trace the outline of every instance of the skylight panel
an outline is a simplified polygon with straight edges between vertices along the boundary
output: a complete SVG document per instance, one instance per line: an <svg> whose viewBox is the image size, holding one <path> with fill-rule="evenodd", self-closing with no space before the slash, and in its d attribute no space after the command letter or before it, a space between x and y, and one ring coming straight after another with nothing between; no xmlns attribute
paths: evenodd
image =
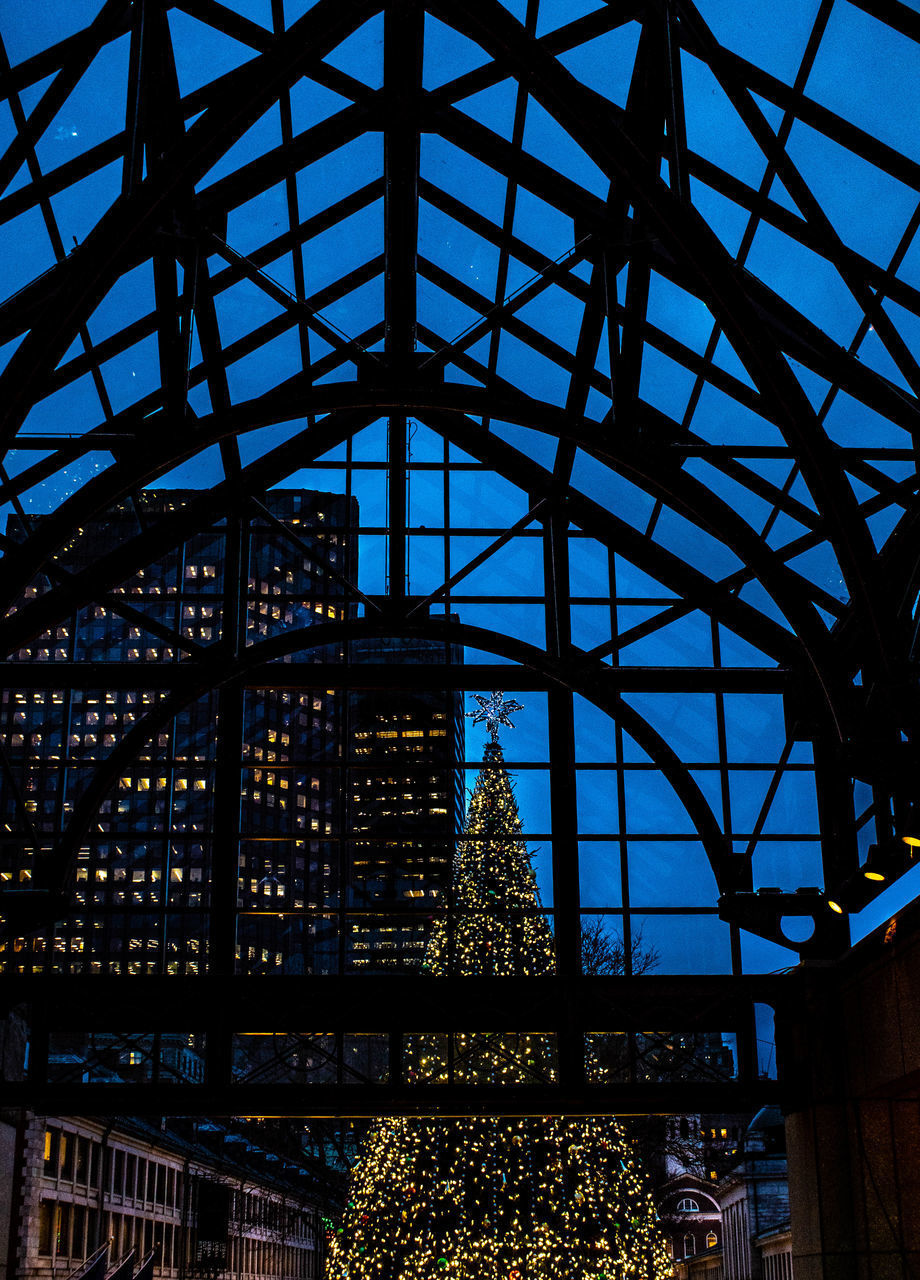
<svg viewBox="0 0 920 1280"><path fill-rule="evenodd" d="M42 214L36 207L26 211L4 224L4 234L8 243L17 245L16 253L7 253L0 255L0 299L7 299L54 264L56 260Z"/></svg>
<svg viewBox="0 0 920 1280"><path fill-rule="evenodd" d="M271 0L221 0L222 3L245 18L260 25L269 33L272 29L272 9ZM288 0L284 7L288 26L294 19L291 11L295 6Z"/></svg>
<svg viewBox="0 0 920 1280"><path fill-rule="evenodd" d="M899 505L893 504L866 516L866 522L873 540L874 546L878 552L882 549L897 526L904 514L904 509Z"/></svg>
<svg viewBox="0 0 920 1280"><path fill-rule="evenodd" d="M759 187L766 165L765 157L714 74L706 64L682 50L681 57L687 142L689 148L755 189Z"/></svg>
<svg viewBox="0 0 920 1280"><path fill-rule="evenodd" d="M287 26L289 27L315 5L318 0L284 0L284 10Z"/></svg>
<svg viewBox="0 0 920 1280"><path fill-rule="evenodd" d="M716 444L765 445L782 445L784 440L778 428L739 402L734 400L710 382L703 387L690 427L693 431L707 441Z"/></svg>
<svg viewBox="0 0 920 1280"><path fill-rule="evenodd" d="M609 645L612 638L611 613L609 606L603 605L579 605L573 603L570 608L571 636L573 645L586 651L591 651L599 647ZM611 654L607 653L600 659L609 665L612 661Z"/></svg>
<svg viewBox="0 0 920 1280"><path fill-rule="evenodd" d="M681 692L678 696L672 693L629 693L624 699L664 738L679 757L687 763L719 759L719 751L716 712L716 700L714 694Z"/></svg>
<svg viewBox="0 0 920 1280"><path fill-rule="evenodd" d="M383 200L377 200L371 205L359 210L310 240L304 247L304 264L307 296L312 295L383 251Z"/></svg>
<svg viewBox="0 0 920 1280"><path fill-rule="evenodd" d="M303 76L290 87L292 130L295 135L305 131L350 105L350 100L307 76Z"/></svg>
<svg viewBox="0 0 920 1280"><path fill-rule="evenodd" d="M727 503L733 512L759 533L772 511L771 504L744 484L725 473L704 458L690 456L684 464L682 471L700 481L702 485Z"/></svg>
<svg viewBox="0 0 920 1280"><path fill-rule="evenodd" d="M103 378L113 409L117 413L131 406L147 395L157 390L160 385L160 374L157 341L155 336L151 335L116 355L102 365Z"/></svg>
<svg viewBox="0 0 920 1280"><path fill-rule="evenodd" d="M914 311L910 311L890 299L886 299L883 304L884 309L896 326L900 336L916 359L920 360L920 316Z"/></svg>
<svg viewBox="0 0 920 1280"><path fill-rule="evenodd" d="M829 543L825 541L799 554L788 561L790 566L833 598L843 602L848 601L849 595L839 563Z"/></svg>
<svg viewBox="0 0 920 1280"><path fill-rule="evenodd" d="M643 349L639 392L640 398L666 414L676 422L680 422L686 410L695 381L695 374L647 342Z"/></svg>
<svg viewBox="0 0 920 1280"><path fill-rule="evenodd" d="M657 272L650 273L647 312L648 321L698 354L705 351L714 324L711 312L704 302Z"/></svg>
<svg viewBox="0 0 920 1280"><path fill-rule="evenodd" d="M839 390L824 419L824 427L830 439L839 445L864 449L907 446L911 441L908 433L864 404Z"/></svg>
<svg viewBox="0 0 920 1280"><path fill-rule="evenodd" d="M554 259L574 245L575 239L574 225L572 217L546 202L526 188L519 188L516 195L513 231L515 237L534 247L550 259Z"/></svg>
<svg viewBox="0 0 920 1280"><path fill-rule="evenodd" d="M587 14L603 7L601 0L539 0L539 7L536 34L540 37Z"/></svg>
<svg viewBox="0 0 920 1280"><path fill-rule="evenodd" d="M768 4L750 5L731 0L696 0L696 7L709 26L718 42L755 65L789 84L794 81L819 9L819 0L773 0Z"/></svg>
<svg viewBox="0 0 920 1280"><path fill-rule="evenodd" d="M621 519L640 531L644 531L655 505L654 499L645 491L579 448L572 471L572 486ZM625 592L618 574L618 590L621 595Z"/></svg>
<svg viewBox="0 0 920 1280"><path fill-rule="evenodd" d="M621 107L626 106L641 30L640 23L633 21L621 25L558 55L558 61L587 86Z"/></svg>
<svg viewBox="0 0 920 1280"><path fill-rule="evenodd" d="M94 450L61 468L52 475L26 491L21 497L22 506L30 514L41 514L50 512L113 464L114 459L108 451Z"/></svg>
<svg viewBox="0 0 920 1280"><path fill-rule="evenodd" d="M507 184L507 179L496 171L438 135L425 133L421 138L421 176L499 225L502 221Z"/></svg>
<svg viewBox="0 0 920 1280"><path fill-rule="evenodd" d="M152 263L148 260L119 277L91 315L88 323L89 331L94 342L99 342L155 309Z"/></svg>
<svg viewBox="0 0 920 1280"><path fill-rule="evenodd" d="M709 577L717 579L728 575L742 567L743 562L726 544L666 506L661 511L652 535L655 541L674 553Z"/></svg>
<svg viewBox="0 0 920 1280"><path fill-rule="evenodd" d="M740 247L749 219L749 212L734 201L708 186L697 177L692 177L690 185L694 207L730 254L734 257Z"/></svg>
<svg viewBox="0 0 920 1280"><path fill-rule="evenodd" d="M814 372L791 357L786 356L787 363L792 370L813 408L820 409L827 395L831 385L829 381Z"/></svg>
<svg viewBox="0 0 920 1280"><path fill-rule="evenodd" d="M723 667L768 666L773 664L771 657L745 639L738 635L723 624L718 627L720 661Z"/></svg>
<svg viewBox="0 0 920 1280"><path fill-rule="evenodd" d="M721 332L713 356L713 363L752 389L756 390L755 385L737 353L725 334Z"/></svg>
<svg viewBox="0 0 920 1280"><path fill-rule="evenodd" d="M67 4L52 3L42 4L10 4L4 6L2 24L3 39L10 63L14 66L37 53L53 46L91 23L102 8L103 0L68 0Z"/></svg>
<svg viewBox="0 0 920 1280"><path fill-rule="evenodd" d="M103 46L72 90L37 142L36 152L43 171L51 170L81 154L105 139L122 132L125 126L125 110L129 38L126 34L117 40Z"/></svg>
<svg viewBox="0 0 920 1280"><path fill-rule="evenodd" d="M225 347L282 313L284 309L281 304L247 278L242 278L218 295L215 302L222 343Z"/></svg>
<svg viewBox="0 0 920 1280"><path fill-rule="evenodd" d="M511 334L504 332L501 337L497 370L499 376L517 386L526 388L529 395L561 407L565 404L570 375L558 365Z"/></svg>
<svg viewBox="0 0 920 1280"><path fill-rule="evenodd" d="M780 512L771 525L769 531L766 536L766 540L771 549L781 552L807 533L807 529L797 521L788 516L785 512Z"/></svg>
<svg viewBox="0 0 920 1280"><path fill-rule="evenodd" d="M707 906L711 904L714 887L712 870L702 844L688 840L656 842L650 841L628 841L629 886L632 901L647 906Z"/></svg>
<svg viewBox="0 0 920 1280"><path fill-rule="evenodd" d="M349 36L324 58L325 62L373 89L379 89L383 83L383 50L384 26L382 13L377 13Z"/></svg>
<svg viewBox="0 0 920 1280"><path fill-rule="evenodd" d="M22 341L25 335L20 335L15 338L7 342L0 345L0 373L4 370Z"/></svg>
<svg viewBox="0 0 920 1280"><path fill-rule="evenodd" d="M786 150L844 243L872 261L886 265L894 253L918 201L918 194L883 171L800 121L796 121L790 133Z"/></svg>
<svg viewBox="0 0 920 1280"><path fill-rule="evenodd" d="M490 62L491 58L482 48L469 38L426 12L424 16L424 48L422 82L424 90L433 90L450 81Z"/></svg>
<svg viewBox="0 0 920 1280"><path fill-rule="evenodd" d="M738 594L740 599L759 611L791 633L793 628L770 594L766 590L759 581L753 580L744 584Z"/></svg>
<svg viewBox="0 0 920 1280"><path fill-rule="evenodd" d="M98 425L102 417L101 406L90 374L85 374L35 403L24 420L20 434L80 435Z"/></svg>
<svg viewBox="0 0 920 1280"><path fill-rule="evenodd" d="M915 124L916 106L920 92L920 49L914 41L844 0L839 0L834 6L806 87L808 96L912 158L920 158L920 142Z"/></svg>
<svg viewBox="0 0 920 1280"><path fill-rule="evenodd" d="M221 482L225 477L220 451L218 445L213 445L197 454L190 461L182 463L168 472L159 476L144 488L148 489L189 489L200 490L207 489Z"/></svg>
<svg viewBox="0 0 920 1280"><path fill-rule="evenodd" d="M358 337L378 322L384 311L384 284L382 272L365 283L360 285L341 298L323 307L323 316L344 332L353 337Z"/></svg>
<svg viewBox="0 0 920 1280"><path fill-rule="evenodd" d="M120 161L114 161L104 168L96 171L52 196L51 204L66 252L89 236L101 216L120 197L122 169Z"/></svg>
<svg viewBox="0 0 920 1280"><path fill-rule="evenodd" d="M857 352L859 360L899 387L914 399L914 394L909 385L880 339L874 329L870 329L860 343Z"/></svg>
<svg viewBox="0 0 920 1280"><path fill-rule="evenodd" d="M250 200L228 212L226 240L236 252L248 256L279 237L289 230L286 184L280 183L261 192Z"/></svg>
<svg viewBox="0 0 920 1280"><path fill-rule="evenodd" d="M241 461L244 466L259 459L276 447L305 429L307 425L306 419L298 419L293 421L275 424L242 434L238 439Z"/></svg>
<svg viewBox="0 0 920 1280"><path fill-rule="evenodd" d="M254 50L208 24L193 17L180 9L173 7L167 13L180 91L182 97L238 67L255 56Z"/></svg>
<svg viewBox="0 0 920 1280"><path fill-rule="evenodd" d="M609 395L605 395L592 386L589 391L586 403L585 412L586 417L596 422L600 422L604 420L611 410L611 400Z"/></svg>
<svg viewBox="0 0 920 1280"><path fill-rule="evenodd" d="M574 352L577 344L580 326L584 315L584 304L557 285L550 285L515 312L522 321L560 346Z"/></svg>
<svg viewBox="0 0 920 1280"><path fill-rule="evenodd" d="M422 199L419 203L419 252L430 259L478 292L493 296L495 292L499 259L498 246L482 238L467 227Z"/></svg>
<svg viewBox="0 0 920 1280"><path fill-rule="evenodd" d="M300 216L303 220L329 207L383 174L383 137L381 133L364 133L298 171L297 176L297 191Z"/></svg>
<svg viewBox="0 0 920 1280"><path fill-rule="evenodd" d="M16 135L16 129L13 120L11 107L8 100L4 100L0 105L0 154L4 154Z"/></svg>
<svg viewBox="0 0 920 1280"><path fill-rule="evenodd" d="M278 103L273 103L229 148L212 167L199 179L198 190L205 189L226 175L234 172L253 159L282 145L280 109Z"/></svg>
<svg viewBox="0 0 920 1280"><path fill-rule="evenodd" d="M421 273L417 283L417 299L419 320L424 327L438 335L443 346L450 344L462 333L481 318L481 313L468 306Z"/></svg>
<svg viewBox="0 0 920 1280"><path fill-rule="evenodd" d="M898 266L897 275L916 289L920 290L920 237L915 233L912 238L902 261Z"/></svg>
<svg viewBox="0 0 920 1280"><path fill-rule="evenodd" d="M533 462L539 462L541 467L552 470L557 452L557 439L552 435L547 435L540 431L533 430L527 426L518 426L516 422L499 422L492 419L490 426L491 433L506 442Z"/></svg>
<svg viewBox="0 0 920 1280"><path fill-rule="evenodd" d="M523 143L526 150L581 186L601 198L606 199L610 189L610 180L588 155L543 107L532 95L528 101Z"/></svg>
<svg viewBox="0 0 920 1280"><path fill-rule="evenodd" d="M842 346L848 344L863 313L834 266L828 261L774 227L761 223L756 233L745 267Z"/></svg>
<svg viewBox="0 0 920 1280"><path fill-rule="evenodd" d="M802 212L797 204L790 195L782 181L776 175L773 179L769 192L769 201L792 213L798 218L802 218ZM774 213L773 209L766 214L769 219Z"/></svg>
<svg viewBox="0 0 920 1280"><path fill-rule="evenodd" d="M459 109L472 118L508 141L512 139L515 110L518 93L517 82L511 79L505 79L496 84L462 99L456 103Z"/></svg>
<svg viewBox="0 0 920 1280"><path fill-rule="evenodd" d="M241 403L264 394L301 371L302 365L300 342L296 327L292 324L289 328L262 343L257 350L228 365L226 372L232 403Z"/></svg>

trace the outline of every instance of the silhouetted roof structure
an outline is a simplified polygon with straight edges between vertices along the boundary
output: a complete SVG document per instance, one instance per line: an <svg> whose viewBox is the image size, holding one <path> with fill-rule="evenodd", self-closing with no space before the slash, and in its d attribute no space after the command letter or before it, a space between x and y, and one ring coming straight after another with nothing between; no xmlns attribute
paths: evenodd
<svg viewBox="0 0 920 1280"><path fill-rule="evenodd" d="M155 677L158 690L269 682L268 668L318 645L330 669L360 635L421 635L467 646L462 670L445 661L445 687L511 689L531 710L510 749L526 828L544 848L537 864L564 971L577 969L579 909L657 950L660 973L761 973L848 946L847 917L909 868L916 809L917 395L920 390L920 157L914 119L920 84L920 12L900 0L622 0L404 0L66 0L8 8L0 21L6 60L0 211L6 242L0 313L3 537L3 654L16 656L100 601L174 645ZM358 502L358 578L349 617L229 650L226 634L194 644L147 602L118 598L131 575L199 531L246 521L272 488L344 493ZM84 572L66 570L67 548L110 508L135 502L136 530ZM62 814L42 836L51 849L41 892L61 894L79 837ZM63 650L49 659L58 688L93 687L131 675L82 665ZM147 487L185 490L175 512L146 513L135 495ZM3 670L9 689L51 679L22 661Z"/></svg>

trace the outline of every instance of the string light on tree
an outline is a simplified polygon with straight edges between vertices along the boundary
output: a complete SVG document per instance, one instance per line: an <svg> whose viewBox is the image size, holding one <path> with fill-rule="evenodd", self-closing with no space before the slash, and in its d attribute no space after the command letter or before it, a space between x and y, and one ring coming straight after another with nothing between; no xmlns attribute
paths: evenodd
<svg viewBox="0 0 920 1280"><path fill-rule="evenodd" d="M484 1280L627 1280L664 1280L672 1268L640 1166L615 1119L511 1118L494 1116L447 1120L390 1118L377 1121L366 1136L362 1157L351 1173L349 1201L341 1224L331 1236L326 1280ZM454 865L451 910L432 931L424 966L430 976L543 975L554 973L553 936L542 905L497 730L521 707L498 692L479 698L474 721L485 720L491 735L470 801ZM455 1034L448 1056L444 1036L418 1036L411 1041L407 1076L426 1083L511 1085L555 1078L554 1039L546 1033L489 1034L473 1032Z"/></svg>

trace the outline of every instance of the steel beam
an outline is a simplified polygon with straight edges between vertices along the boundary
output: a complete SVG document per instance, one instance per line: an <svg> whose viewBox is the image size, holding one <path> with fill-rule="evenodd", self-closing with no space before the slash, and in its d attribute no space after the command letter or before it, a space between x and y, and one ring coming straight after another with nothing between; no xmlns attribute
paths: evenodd
<svg viewBox="0 0 920 1280"><path fill-rule="evenodd" d="M18 662L0 663L0 688L21 690L99 688L166 692L199 689L215 670L211 658L204 656L199 660L147 665L117 661L83 662L62 661L45 664ZM712 692L783 693L794 681L784 668L756 667L739 668L611 666L596 677L609 691ZM402 687L408 681L407 668L398 664L299 662L259 663L233 680L244 689L382 689ZM527 667L468 662L461 665L417 665L410 668L412 688L478 690L506 684L517 690L546 690L555 684L542 671Z"/></svg>
<svg viewBox="0 0 920 1280"><path fill-rule="evenodd" d="M266 1118L328 1119L333 1118L375 1119L383 1115L450 1117L459 1116L629 1115L756 1112L768 1102L781 1103L784 1093L775 1080L761 1080L745 1084L688 1082L601 1085L572 1090L546 1085L520 1085L498 1088L404 1086L400 1089L378 1084L343 1085L266 1083L230 1085L149 1084L139 1085L4 1084L5 1105L49 1115L134 1115L167 1116L209 1115Z"/></svg>
<svg viewBox="0 0 920 1280"><path fill-rule="evenodd" d="M52 1031L122 1032L234 1030L238 1032L384 1032L393 1027L404 1030L552 1031L564 1007L586 1031L614 1031L646 1026L681 1032L732 1027L754 1002L778 1007L821 976L803 972L775 975L679 975L532 977L430 977L414 975L279 975L274 977L208 974L198 976L10 975L0 978L0 999L5 1007L30 1006L36 1023Z"/></svg>

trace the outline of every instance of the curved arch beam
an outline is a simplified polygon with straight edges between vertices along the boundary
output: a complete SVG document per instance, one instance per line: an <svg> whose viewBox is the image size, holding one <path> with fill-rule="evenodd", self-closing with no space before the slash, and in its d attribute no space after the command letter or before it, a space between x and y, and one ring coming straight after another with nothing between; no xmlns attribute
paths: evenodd
<svg viewBox="0 0 920 1280"><path fill-rule="evenodd" d="M490 411L494 416L566 438L609 456L597 443L602 434L589 422L576 423L564 411L522 395L499 399L479 388L457 385L449 387L368 388L345 383L293 392L287 404L278 392L202 420L180 438L155 441L147 454L133 453L129 462L113 466L89 482L45 521L26 542L10 549L0 566L6 602L14 603L42 562L70 536L72 528L87 522L138 487L151 482L157 474L195 455L199 450L230 435L309 413L329 415L244 470L239 487L269 487L284 475L284 466L300 464L320 455L391 406L430 419L440 433L454 436L463 449L475 453L485 445L495 453L495 440L471 424L468 416ZM773 594L799 627L798 640L725 590L719 611L730 627L756 617L761 635L754 636L752 627L742 625L744 634L762 646L764 630L771 633L770 650L780 661L801 665L806 650L812 668L820 672L828 665L827 644L815 620L807 616L807 601L785 590L784 577L794 589L794 574L784 571ZM23 607L0 625L4 647L10 651L53 623L54 600L48 594ZM94 597L101 583L116 585L118 572L129 572L129 543L83 574L86 586L83 603ZM608 526L598 537L609 543L612 529L637 541L634 529L571 489L570 499ZM546 494L553 489L550 475L513 450L517 462L508 478L520 484L523 467ZM688 566L676 588L684 595L690 578L709 600L720 593L718 585ZM650 469L616 459L620 465L668 499L668 491ZM735 553L755 559L760 546L748 527L742 528L745 543ZM181 511L161 522L164 531L174 524L176 542L185 535ZM214 512L223 511L222 496L231 492L228 481L214 489ZM205 510L209 504L207 496L190 504ZM666 566L669 553L661 546L658 559ZM693 481L698 497L705 502L707 493Z"/></svg>
<svg viewBox="0 0 920 1280"><path fill-rule="evenodd" d="M77 527L134 490L151 482L157 473L177 466L208 446L292 416L325 415L336 411L385 413L390 410L419 414L429 411L470 416L491 415L571 442L635 482L721 542L751 569L817 660L827 645L827 634L816 614L803 578L794 572L725 501L676 466L661 465L660 450L632 446L628 439L617 441L592 422L520 393L500 395L470 385L381 387L341 383L304 389L297 397L297 407L272 405L272 396L199 419L194 426L187 424L177 436L155 437L149 455L132 456L91 480L42 525L41 531L10 554L0 571L9 603L16 590L26 586L25 570L33 576L51 550L63 544ZM19 584L7 582L7 573L14 575L17 555L21 562Z"/></svg>
<svg viewBox="0 0 920 1280"><path fill-rule="evenodd" d="M519 665L541 672L551 684L585 698L618 722L656 764L683 805L705 849L718 887L723 889L731 849L706 798L692 776L669 745L645 719L616 694L603 690L605 668L602 663L591 663L582 651L574 651L575 665L570 658L556 659L526 642L447 618L408 624L400 619L399 634L449 643L466 643L477 649L494 652ZM352 620L299 628L245 648L238 658L215 662L210 681L164 699L141 721L133 726L97 770L76 804L69 823L47 868L49 884L56 882L62 890L72 889L71 878L78 849L108 791L148 740L185 707L202 696L245 675L252 667L283 659L284 655L366 636L379 638L393 634L393 627L376 621Z"/></svg>

